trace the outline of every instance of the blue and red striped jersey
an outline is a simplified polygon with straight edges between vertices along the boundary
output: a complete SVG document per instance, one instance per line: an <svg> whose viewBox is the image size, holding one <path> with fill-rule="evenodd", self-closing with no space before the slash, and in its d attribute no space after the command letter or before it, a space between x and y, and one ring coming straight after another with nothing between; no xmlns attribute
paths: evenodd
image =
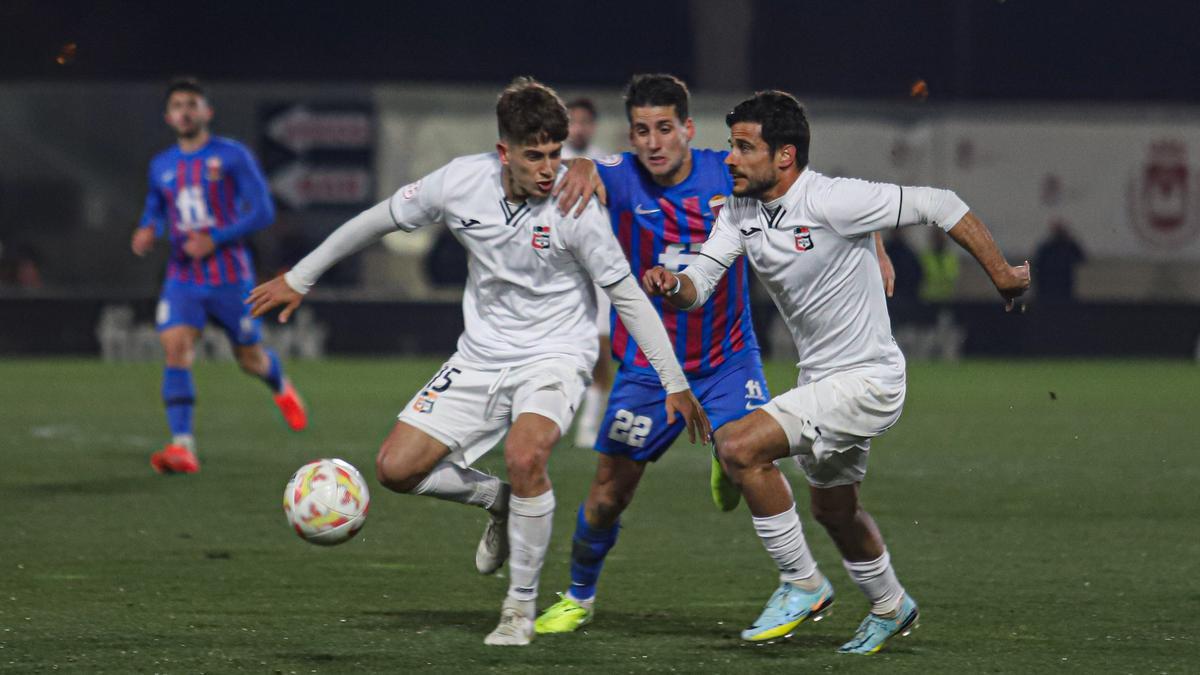
<svg viewBox="0 0 1200 675"><path fill-rule="evenodd" d="M186 154L176 145L155 156L149 165L149 188L140 225L155 228L159 237L169 236L170 250L166 277L169 281L212 286L253 282L255 278L253 262L244 240L254 232L266 227L273 221L275 212L262 172L246 147L234 140L214 136L202 148ZM184 253L182 246L190 231L208 231L217 247L213 254L203 259L192 259Z"/></svg>
<svg viewBox="0 0 1200 675"><path fill-rule="evenodd" d="M692 169L688 177L678 185L664 188L655 183L633 153L628 152L598 160L597 168L606 189L611 222L618 239L639 282L644 272L658 264L678 273L696 257L733 185L724 161L727 152L691 149ZM687 376L707 376L722 365L759 349L750 316L748 265L743 256L734 263L704 306L689 312L676 309L660 297L652 298ZM647 360L613 310L611 340L614 356L625 368L657 378Z"/></svg>

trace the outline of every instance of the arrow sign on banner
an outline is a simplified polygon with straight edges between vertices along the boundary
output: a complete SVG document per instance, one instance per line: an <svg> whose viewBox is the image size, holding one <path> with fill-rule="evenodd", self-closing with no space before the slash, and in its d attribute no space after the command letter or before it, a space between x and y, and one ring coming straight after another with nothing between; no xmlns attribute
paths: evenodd
<svg viewBox="0 0 1200 675"><path fill-rule="evenodd" d="M314 167L301 162L293 162L271 175L269 183L273 193L293 209L302 209L309 205L324 206L356 206L368 200L371 181L370 172L361 168Z"/></svg>
<svg viewBox="0 0 1200 675"><path fill-rule="evenodd" d="M353 111L313 111L302 105L296 105L272 117L267 123L267 134L271 139L295 153L300 154L312 149L367 149L371 141L371 120L368 113Z"/></svg>

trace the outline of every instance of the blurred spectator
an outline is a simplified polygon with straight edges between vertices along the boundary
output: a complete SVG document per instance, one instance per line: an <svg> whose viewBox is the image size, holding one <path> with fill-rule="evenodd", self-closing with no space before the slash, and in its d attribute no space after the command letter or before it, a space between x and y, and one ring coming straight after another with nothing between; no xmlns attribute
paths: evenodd
<svg viewBox="0 0 1200 675"><path fill-rule="evenodd" d="M945 246L947 237L939 228L932 228L930 235L930 248L920 256L920 264L922 272L921 298L925 303L939 304L946 303L953 299L959 271L959 264L956 255Z"/></svg>
<svg viewBox="0 0 1200 675"><path fill-rule="evenodd" d="M1037 247L1033 264L1033 281L1037 299L1044 301L1074 302L1075 268L1087 259L1082 248L1072 236L1065 223L1061 221L1054 221L1050 227L1050 235Z"/></svg>
<svg viewBox="0 0 1200 675"><path fill-rule="evenodd" d="M568 136L562 148L562 156L564 160L579 157L594 159L610 154L605 150L596 147L593 143L596 128L597 112L594 104L590 99L582 97L572 100L568 105L569 121Z"/></svg>
<svg viewBox="0 0 1200 675"><path fill-rule="evenodd" d="M465 249L453 235L448 227L440 227L438 231L434 242L425 259L425 264L427 276L431 284L437 287L464 287L467 277L467 253Z"/></svg>
<svg viewBox="0 0 1200 675"><path fill-rule="evenodd" d="M31 244L19 244L12 247L11 255L0 259L0 285L11 286L24 289L37 289L43 287L43 281L41 271L41 256Z"/></svg>

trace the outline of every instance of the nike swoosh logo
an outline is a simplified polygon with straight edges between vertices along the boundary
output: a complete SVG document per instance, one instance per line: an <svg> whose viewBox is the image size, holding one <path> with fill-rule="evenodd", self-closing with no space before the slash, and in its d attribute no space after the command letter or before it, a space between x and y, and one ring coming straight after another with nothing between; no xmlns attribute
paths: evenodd
<svg viewBox="0 0 1200 675"><path fill-rule="evenodd" d="M761 407L764 404L756 403L746 403L745 406L745 410L754 410Z"/></svg>
<svg viewBox="0 0 1200 675"><path fill-rule="evenodd" d="M463 228L468 228L481 222L476 219L472 219L468 220L459 218Z"/></svg>
<svg viewBox="0 0 1200 675"><path fill-rule="evenodd" d="M752 228L740 230L744 236L751 236L751 235L762 231L761 228L756 227L752 227Z"/></svg>
<svg viewBox="0 0 1200 675"><path fill-rule="evenodd" d="M635 206L635 213L642 215L648 215L660 212L662 209L644 209L640 203Z"/></svg>

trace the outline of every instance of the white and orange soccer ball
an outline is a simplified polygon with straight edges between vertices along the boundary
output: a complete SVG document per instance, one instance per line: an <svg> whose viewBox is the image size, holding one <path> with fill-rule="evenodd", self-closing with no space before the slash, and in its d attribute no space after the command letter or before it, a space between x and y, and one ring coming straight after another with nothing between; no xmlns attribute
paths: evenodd
<svg viewBox="0 0 1200 675"><path fill-rule="evenodd" d="M366 482L355 467L340 459L321 459L302 466L293 476L286 486L283 502L285 513L291 526L300 537L311 543L328 546L343 543L355 535L364 525L368 510L370 497Z"/></svg>

